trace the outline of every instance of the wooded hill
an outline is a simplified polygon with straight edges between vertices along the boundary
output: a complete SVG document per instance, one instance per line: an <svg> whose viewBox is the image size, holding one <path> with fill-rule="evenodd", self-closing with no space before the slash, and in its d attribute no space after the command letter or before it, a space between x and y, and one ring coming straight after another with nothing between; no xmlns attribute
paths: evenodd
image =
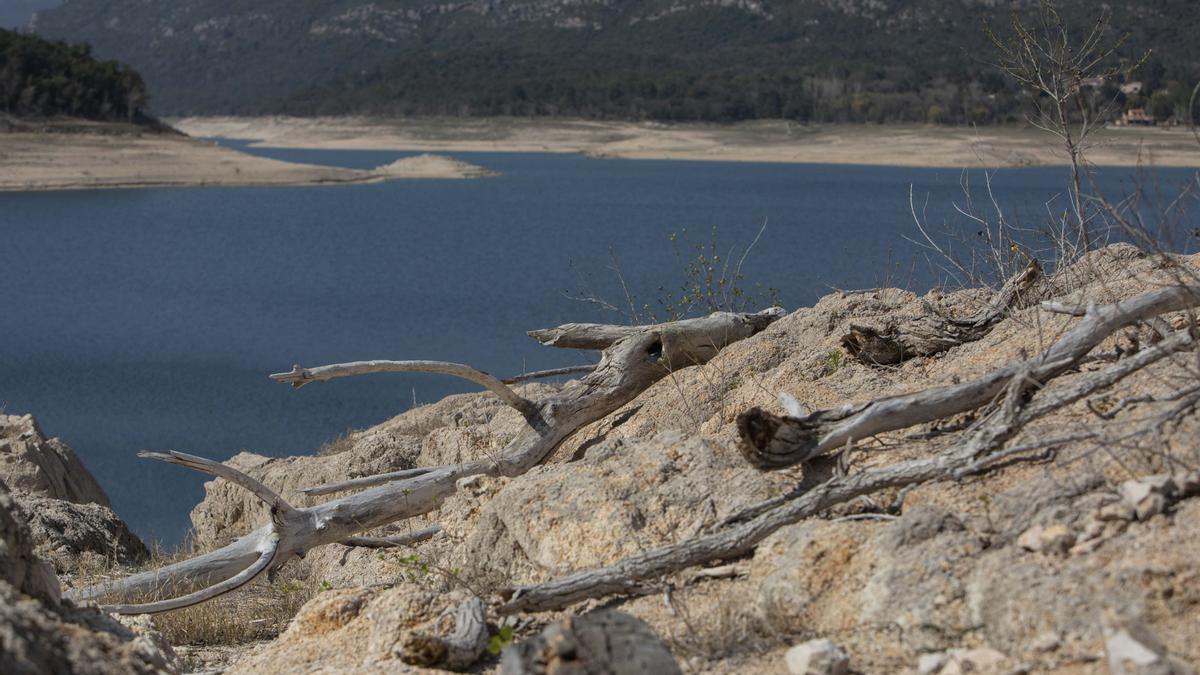
<svg viewBox="0 0 1200 675"><path fill-rule="evenodd" d="M146 120L142 112L147 100L145 83L137 72L115 61L100 61L92 57L91 49L87 44L75 45L50 41L31 35L0 29L0 111L16 117L69 117L100 121L125 122L131 123Z"/></svg>
<svg viewBox="0 0 1200 675"><path fill-rule="evenodd" d="M131 63L148 77L158 114L251 114L556 115L601 118L723 121L779 117L803 121L990 123L1020 120L1029 102L990 65L995 56L982 26L986 21L1003 29L1011 6L1034 12L1037 2L997 3L980 0L663 0L507 0L482 3L465 0L255 0L183 0L149 4L141 0L69 0L61 7L38 14L35 28L41 35L90 42L99 54ZM1200 78L1200 14L1190 0L1123 3L1112 7L1112 35L1131 34L1119 57L1132 60L1152 49L1154 53L1137 77L1145 81L1142 94L1125 96L1111 80L1096 95L1124 107L1147 107L1161 119L1185 114L1190 84ZM1084 31L1100 9L1086 0L1060 2L1067 20Z"/></svg>

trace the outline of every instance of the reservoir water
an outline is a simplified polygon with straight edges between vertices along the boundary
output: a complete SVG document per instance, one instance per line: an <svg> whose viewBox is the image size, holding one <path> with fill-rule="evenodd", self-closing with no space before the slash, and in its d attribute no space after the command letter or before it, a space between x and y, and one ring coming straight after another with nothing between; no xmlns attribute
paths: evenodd
<svg viewBox="0 0 1200 675"><path fill-rule="evenodd" d="M243 449L269 455L305 454L348 429L370 426L419 403L473 388L469 384L428 375L375 375L293 389L268 381L267 373L348 360L418 358L462 361L499 375L586 362L589 356L539 347L524 331L570 321L627 320L565 296L589 292L627 306L614 266L641 303L655 304L661 289L676 290L683 278L670 236L706 244L715 229L719 251L749 243L767 222L762 238L747 260L745 287L774 286L788 309L810 304L831 289L899 285L922 291L939 280L915 245L909 191L933 224L967 222L953 210L964 202L960 170L853 166L597 160L574 155L450 153L501 173L488 179L408 181L335 187L149 189L0 194L0 407L12 414L34 413L46 431L72 445L111 496L116 510L141 536L176 543L188 527L188 511L202 498L202 475L134 457L139 449L176 449L222 460ZM992 186L1011 216L1036 226L1064 207L1065 168L1000 170ZM350 151L254 150L275 158L360 168L375 167L411 153ZM1129 187L1130 170L1102 170L1099 183L1114 194ZM1156 176L1168 194L1195 172L1163 169Z"/></svg>

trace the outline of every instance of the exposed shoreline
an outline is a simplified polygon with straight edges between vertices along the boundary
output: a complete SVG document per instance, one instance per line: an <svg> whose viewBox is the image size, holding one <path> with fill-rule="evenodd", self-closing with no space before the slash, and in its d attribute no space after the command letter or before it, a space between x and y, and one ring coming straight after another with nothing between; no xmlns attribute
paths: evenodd
<svg viewBox="0 0 1200 675"><path fill-rule="evenodd" d="M249 140L255 147L443 152L524 152L579 153L598 158L933 167L1002 167L1060 165L1067 159L1043 133L1028 129L1002 128L969 129L919 126L797 125L774 121L728 125L692 124L672 125L572 120L487 119L247 118L219 117L174 119L171 124L194 138L165 133L121 132L50 133L31 131L0 133L0 192L87 189L208 186L286 186L359 184L401 179L478 177L492 174L483 168L445 157L423 155L370 171L286 162L254 156L198 138ZM1104 129L1087 155L1096 166L1200 167L1200 146L1186 129Z"/></svg>
<svg viewBox="0 0 1200 675"><path fill-rule="evenodd" d="M237 117L171 119L172 125L193 136L248 140L256 147L334 149L406 150L438 152L525 152L580 153L599 158L883 165L925 167L999 167L1061 165L1068 161L1049 136L1037 130L1003 127L963 128L916 125L801 125L778 121L759 121L731 125L634 123L575 120L537 120L509 118L432 119ZM1087 157L1096 166L1134 166L1140 163L1164 167L1200 167L1200 145L1187 129L1141 128L1110 128L1099 133Z"/></svg>
<svg viewBox="0 0 1200 675"><path fill-rule="evenodd" d="M449 158L430 156L413 157L373 170L357 170L287 162L254 156L208 142L171 134L151 133L61 133L17 132L0 134L0 192L88 189L212 186L280 186L360 184L400 179L431 178L451 179L484 176L492 173L478 167Z"/></svg>

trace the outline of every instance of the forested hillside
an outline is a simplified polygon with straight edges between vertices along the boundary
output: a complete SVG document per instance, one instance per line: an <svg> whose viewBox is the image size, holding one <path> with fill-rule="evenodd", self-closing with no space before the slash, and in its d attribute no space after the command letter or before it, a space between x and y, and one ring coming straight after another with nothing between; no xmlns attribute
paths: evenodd
<svg viewBox="0 0 1200 675"><path fill-rule="evenodd" d="M1036 2L998 3L982 0L444 0L257 0L248 3L229 0L68 0L62 7L40 13L35 28L43 35L92 42L99 54L129 62L148 76L158 113L356 113L464 115L562 115L604 118L722 121L781 117L805 121L989 123L1019 119L1029 102L995 71L983 22L1003 27L1010 7L1032 10ZM1132 60L1151 48L1154 54L1138 76L1145 80L1142 94L1123 95L1112 80L1096 93L1125 107L1147 107L1159 119L1184 115L1190 84L1200 77L1200 14L1193 0L1133 1L1113 6L1113 36L1131 34L1120 56ZM1099 9L1089 0L1063 0L1065 16L1083 29Z"/></svg>
<svg viewBox="0 0 1200 675"><path fill-rule="evenodd" d="M63 116L93 120L133 122L142 120L142 109L146 102L146 89L140 74L114 61L99 61L92 57L90 47L48 41L38 37L0 29L0 112L19 117L46 117Z"/></svg>

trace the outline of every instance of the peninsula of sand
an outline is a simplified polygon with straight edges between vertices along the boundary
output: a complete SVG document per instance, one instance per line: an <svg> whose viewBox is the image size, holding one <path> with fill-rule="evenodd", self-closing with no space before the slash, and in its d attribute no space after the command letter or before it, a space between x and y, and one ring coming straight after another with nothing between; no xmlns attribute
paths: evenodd
<svg viewBox="0 0 1200 675"><path fill-rule="evenodd" d="M209 141L167 132L146 132L97 126L68 133L26 129L0 134L0 191L19 191L189 186L261 186L369 183L397 179L431 178L454 179L493 175L486 169L446 157L427 155L406 158L368 171L288 162L250 155Z"/></svg>
<svg viewBox="0 0 1200 675"><path fill-rule="evenodd" d="M172 119L172 125L194 136L246 140L259 147L343 149L412 150L435 152L527 152L580 153L605 158L851 164L931 167L1003 167L1065 164L1068 160L1051 137L1037 129L1008 127L965 128L922 125L801 125L784 121L761 121L724 125L690 123L678 124L503 118L437 119L234 117ZM1092 136L1087 158L1095 165L1105 166L1200 167L1200 143L1186 128L1110 127Z"/></svg>

